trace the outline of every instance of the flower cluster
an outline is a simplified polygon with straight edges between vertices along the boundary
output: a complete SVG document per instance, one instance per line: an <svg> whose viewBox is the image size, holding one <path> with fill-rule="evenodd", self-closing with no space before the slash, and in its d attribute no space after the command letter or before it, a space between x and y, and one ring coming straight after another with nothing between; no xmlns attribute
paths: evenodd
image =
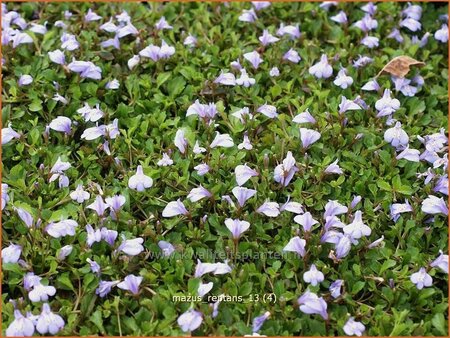
<svg viewBox="0 0 450 338"><path fill-rule="evenodd" d="M444 334L444 307L431 305L448 301L442 289L448 277L448 173L447 99L445 58L448 39L447 16L434 17L439 9L430 4L365 3L347 6L334 1L314 4L258 2L235 4L147 4L74 6L63 4L53 6L2 4L2 34L5 101L2 141L5 170L1 187L3 224L4 316L5 336L60 335L177 335L194 332L203 335L281 335L342 334L349 335L424 334L420 322L433 322L433 333ZM397 55L396 48L425 62L426 68L411 67L406 77L378 74L387 61ZM423 294L425 288L432 288L435 293ZM269 251L280 256L267 258Z"/></svg>

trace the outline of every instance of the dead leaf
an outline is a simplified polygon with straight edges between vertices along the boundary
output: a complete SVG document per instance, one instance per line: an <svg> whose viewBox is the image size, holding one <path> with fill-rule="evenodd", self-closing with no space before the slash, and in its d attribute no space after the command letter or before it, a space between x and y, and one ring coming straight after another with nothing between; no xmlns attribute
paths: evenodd
<svg viewBox="0 0 450 338"><path fill-rule="evenodd" d="M386 64L383 68L378 74L377 77L383 74L388 73L397 77L403 78L407 75L410 70L410 66L416 66L420 67L425 65L425 63L416 60L408 56L403 55L396 57Z"/></svg>

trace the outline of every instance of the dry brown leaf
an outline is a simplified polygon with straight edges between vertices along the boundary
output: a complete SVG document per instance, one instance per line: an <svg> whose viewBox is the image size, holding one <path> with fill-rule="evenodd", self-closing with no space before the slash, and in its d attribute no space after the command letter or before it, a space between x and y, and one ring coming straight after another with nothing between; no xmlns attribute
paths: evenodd
<svg viewBox="0 0 450 338"><path fill-rule="evenodd" d="M396 57L386 64L380 72L379 72L377 76L382 75L380 74L388 73L397 77L401 77L402 78L406 76L410 70L410 66L418 66L420 67L425 65L425 63L416 60L408 56L403 55Z"/></svg>

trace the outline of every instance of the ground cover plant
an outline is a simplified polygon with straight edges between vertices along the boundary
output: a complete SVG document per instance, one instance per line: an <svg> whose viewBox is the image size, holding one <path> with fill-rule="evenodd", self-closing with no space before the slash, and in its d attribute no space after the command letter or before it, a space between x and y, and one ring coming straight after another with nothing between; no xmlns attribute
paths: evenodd
<svg viewBox="0 0 450 338"><path fill-rule="evenodd" d="M172 3L2 3L2 334L9 336L52 335L153 335L351 335L392 336L425 335L444 336L448 334L448 240L447 111L448 48L447 5L435 3L248 3Z"/></svg>

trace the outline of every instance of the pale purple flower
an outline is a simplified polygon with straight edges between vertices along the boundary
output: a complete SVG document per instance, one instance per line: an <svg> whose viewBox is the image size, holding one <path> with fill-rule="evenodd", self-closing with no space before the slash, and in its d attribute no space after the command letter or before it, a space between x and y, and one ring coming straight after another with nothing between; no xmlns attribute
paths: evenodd
<svg viewBox="0 0 450 338"><path fill-rule="evenodd" d="M444 255L442 251L440 250L439 252L440 254L434 261L430 263L431 268L432 267L436 267L448 274L449 270L449 255Z"/></svg>
<svg viewBox="0 0 450 338"><path fill-rule="evenodd" d="M336 6L338 5L338 1L324 1L318 6L321 8L327 11L331 8L331 7Z"/></svg>
<svg viewBox="0 0 450 338"><path fill-rule="evenodd" d="M309 148L311 145L320 139L321 135L320 133L314 130L309 129L305 128L300 128L300 136L302 144L302 148L305 149Z"/></svg>
<svg viewBox="0 0 450 338"><path fill-rule="evenodd" d="M246 201L252 197L256 194L256 190L246 188L238 186L238 187L233 188L232 191L233 194L236 198L240 207L242 207L245 205Z"/></svg>
<svg viewBox="0 0 450 338"><path fill-rule="evenodd" d="M125 204L126 200L125 196L121 195L114 195L114 196L106 198L105 201L106 203L110 208L112 210L115 212L119 211L124 204Z"/></svg>
<svg viewBox="0 0 450 338"><path fill-rule="evenodd" d="M410 212L414 211L413 210L411 206L407 200L406 200L404 204L400 203L395 203L391 205L390 210L390 215L394 222L396 222L400 216L401 213Z"/></svg>
<svg viewBox="0 0 450 338"><path fill-rule="evenodd" d="M123 281L117 284L117 287L123 290L126 290L131 292L132 294L137 295L139 292L139 286L144 278L142 276L128 275L127 275Z"/></svg>
<svg viewBox="0 0 450 338"><path fill-rule="evenodd" d="M255 10L253 8L249 10L243 10L241 14L238 19L243 22L252 22L256 21L257 17Z"/></svg>
<svg viewBox="0 0 450 338"><path fill-rule="evenodd" d="M49 296L54 296L56 293L56 288L52 286L46 286L40 283L40 280L39 282L34 284L32 289L28 294L28 296L31 302L35 302L46 301L48 300Z"/></svg>
<svg viewBox="0 0 450 338"><path fill-rule="evenodd" d="M243 55L244 59L245 59L250 62L254 69L258 69L259 65L263 62L263 60L260 55L257 51L253 51L253 52L246 53Z"/></svg>
<svg viewBox="0 0 450 338"><path fill-rule="evenodd" d="M186 46L191 47L191 48L196 46L197 44L197 38L194 36L190 34L184 39L183 44Z"/></svg>
<svg viewBox="0 0 450 338"><path fill-rule="evenodd" d="M202 163L198 165L194 167L194 168L199 176L202 176L208 173L210 169L210 168L206 163Z"/></svg>
<svg viewBox="0 0 450 338"><path fill-rule="evenodd" d="M13 138L19 139L21 135L11 128L11 125L7 125L9 126L5 128L2 128L1 137L2 141L2 145L9 143Z"/></svg>
<svg viewBox="0 0 450 338"><path fill-rule="evenodd" d="M299 256L304 257L306 254L305 245L306 247L306 241L298 236L294 236L296 237L291 238L287 245L283 248L283 251L288 252L294 252L298 254Z"/></svg>
<svg viewBox="0 0 450 338"><path fill-rule="evenodd" d="M158 244L159 247L162 251L165 257L169 257L175 251L175 247L170 243L165 241L159 241Z"/></svg>
<svg viewBox="0 0 450 338"><path fill-rule="evenodd" d="M365 330L365 326L360 322L354 321L354 317L350 317L347 321L343 327L343 329L346 335L350 336L354 335L358 336L362 336Z"/></svg>
<svg viewBox="0 0 450 338"><path fill-rule="evenodd" d="M286 157L283 161L282 164L277 165L274 172L274 180L279 183L284 184L282 185L286 187L289 184L293 177L295 173L299 171L299 169L295 166L296 162L293 156L291 151L288 151Z"/></svg>
<svg viewBox="0 0 450 338"><path fill-rule="evenodd" d="M69 51L73 51L79 48L80 45L75 36L71 34L65 33L63 33L61 39L62 45L61 43L61 48Z"/></svg>
<svg viewBox="0 0 450 338"><path fill-rule="evenodd" d="M13 43L12 47L15 48L22 44L26 44L33 43L33 40L29 34L22 32L17 32L12 39Z"/></svg>
<svg viewBox="0 0 450 338"><path fill-rule="evenodd" d="M72 220L68 219L67 220L63 220L59 222L53 222L49 223L45 229L45 230L51 237L58 238L63 237L68 235L70 236L74 236L75 234L75 229L78 225L77 221Z"/></svg>
<svg viewBox="0 0 450 338"><path fill-rule="evenodd" d="M120 84L118 80L116 79L114 79L110 81L105 85L106 90L107 89L114 90L119 88L120 86Z"/></svg>
<svg viewBox="0 0 450 338"><path fill-rule="evenodd" d="M19 77L18 83L19 87L25 86L31 84L33 82L33 78L29 75L23 75Z"/></svg>
<svg viewBox="0 0 450 338"><path fill-rule="evenodd" d="M429 275L424 267L423 267L417 272L412 274L410 278L411 282L414 283L419 290L423 289L423 287L428 287L432 285L432 277Z"/></svg>
<svg viewBox="0 0 450 338"><path fill-rule="evenodd" d="M280 213L279 206L280 205L276 202L265 201L256 211L257 212L265 215L269 217L277 217Z"/></svg>
<svg viewBox="0 0 450 338"><path fill-rule="evenodd" d="M340 236L336 244L335 242L336 258L340 259L346 256L347 256L350 251L352 242L351 239L348 235L343 235L345 236Z"/></svg>
<svg viewBox="0 0 450 338"><path fill-rule="evenodd" d="M448 176L446 175L444 175L440 177L436 183L433 189L434 192L439 192L443 194L448 195L449 189L449 185Z"/></svg>
<svg viewBox="0 0 450 338"><path fill-rule="evenodd" d="M301 225L302 225L303 229L307 232L311 231L312 226L319 223L318 222L318 221L312 218L312 215L308 212L305 213L300 215L295 216L293 221Z"/></svg>
<svg viewBox="0 0 450 338"><path fill-rule="evenodd" d="M119 284L119 281L100 281L99 284L98 288L96 290L96 294L100 296L102 298L106 296L111 291L112 287L117 286L115 285Z"/></svg>
<svg viewBox="0 0 450 338"><path fill-rule="evenodd" d="M269 75L272 77L278 77L280 74L279 69L277 67L273 67L269 72Z"/></svg>
<svg viewBox="0 0 450 338"><path fill-rule="evenodd" d="M176 147L177 147L182 154L185 154L186 152L187 144L188 146L187 140L185 137L185 133L183 129L178 129L175 136L174 143Z"/></svg>
<svg viewBox="0 0 450 338"><path fill-rule="evenodd" d="M57 254L57 259L61 261L63 260L70 255L73 250L73 246L71 245L67 245L63 247L59 250L58 256Z"/></svg>
<svg viewBox="0 0 450 338"><path fill-rule="evenodd" d="M255 79L248 76L247 72L245 69L241 69L240 72L241 73L239 78L236 79L236 84L247 88L255 84Z"/></svg>
<svg viewBox="0 0 450 338"><path fill-rule="evenodd" d="M360 29L364 32L368 32L368 31L376 29L378 27L378 23L377 20L373 19L370 14L366 14L362 19L353 24L356 27Z"/></svg>
<svg viewBox="0 0 450 338"><path fill-rule="evenodd" d="M195 270L194 277L197 278L203 276L203 275L208 273L213 272L216 270L216 264L210 263L202 263L198 258L197 260L197 265Z"/></svg>
<svg viewBox="0 0 450 338"><path fill-rule="evenodd" d="M327 216L323 218L325 218L325 223L324 228L327 232L330 228L342 228L346 225L340 221L340 219L336 216Z"/></svg>
<svg viewBox="0 0 450 338"><path fill-rule="evenodd" d="M376 100L375 107L378 112L377 117L380 117L390 115L394 112L400 108L400 103L398 99L392 98L391 97L391 92L389 89L385 89L384 92L383 97L377 101Z"/></svg>
<svg viewBox="0 0 450 338"><path fill-rule="evenodd" d="M86 242L88 246L89 247L90 247L96 242L100 242L102 238L101 230L99 229L94 230L90 224L87 224L86 227L87 237Z"/></svg>
<svg viewBox="0 0 450 338"><path fill-rule="evenodd" d="M299 308L301 311L307 314L319 314L324 320L328 320L327 304L323 298L319 297L315 294L307 290L298 300Z"/></svg>
<svg viewBox="0 0 450 338"><path fill-rule="evenodd" d="M430 195L422 202L422 206L421 209L424 213L429 214L441 214L448 215L448 207L447 203L443 198L439 198L435 196L431 195Z"/></svg>
<svg viewBox="0 0 450 338"><path fill-rule="evenodd" d="M150 188L153 184L153 180L148 176L144 174L142 165L139 165L136 170L136 174L130 177L128 181L128 188L136 190L140 192L145 190L146 188Z"/></svg>
<svg viewBox="0 0 450 338"><path fill-rule="evenodd" d="M247 133L244 134L243 142L238 145L238 149L240 150L244 149L249 150L253 149L253 146L250 141L248 137Z"/></svg>
<svg viewBox="0 0 450 338"><path fill-rule="evenodd" d="M105 126L105 135L111 139L115 139L120 133L118 126L118 118L114 119L112 123Z"/></svg>
<svg viewBox="0 0 450 338"><path fill-rule="evenodd" d="M252 5L253 5L256 11L258 11L267 8L271 6L271 2L269 1L252 1Z"/></svg>
<svg viewBox="0 0 450 338"><path fill-rule="evenodd" d="M347 75L347 71L345 69L341 69L338 73L333 83L337 86L343 89L345 89L349 87L349 86L353 84L353 79L352 77Z"/></svg>
<svg viewBox="0 0 450 338"><path fill-rule="evenodd" d="M89 258L88 258L85 260L89 263L92 273L97 274L99 277L101 270L101 269L100 265L96 262L92 260Z"/></svg>
<svg viewBox="0 0 450 338"><path fill-rule="evenodd" d="M420 151L418 150L409 148L409 144L403 151L399 153L396 157L397 160L404 159L414 162L418 162L421 160L419 159Z"/></svg>
<svg viewBox="0 0 450 338"><path fill-rule="evenodd" d="M9 202L9 197L7 192L8 190L8 185L4 183L2 183L1 188L1 210L3 210L8 202Z"/></svg>
<svg viewBox="0 0 450 338"><path fill-rule="evenodd" d="M133 55L133 57L128 60L127 63L128 68L131 70L136 66L139 64L140 60L139 55Z"/></svg>
<svg viewBox="0 0 450 338"><path fill-rule="evenodd" d="M219 76L214 80L214 83L217 83L225 85L234 86L236 85L236 79L233 73L225 73L221 72Z"/></svg>
<svg viewBox="0 0 450 338"><path fill-rule="evenodd" d="M162 30L165 29L170 30L174 28L166 21L165 16L161 17L159 21L155 24L155 28L158 30Z"/></svg>
<svg viewBox="0 0 450 338"><path fill-rule="evenodd" d="M371 15L374 15L377 9L377 6L372 3L373 2L368 2L367 4L361 7L362 10L367 13Z"/></svg>
<svg viewBox="0 0 450 338"><path fill-rule="evenodd" d="M270 118L274 118L278 117L278 115L276 107L272 105L264 104L257 109L257 112L261 113L266 116Z"/></svg>
<svg viewBox="0 0 450 338"><path fill-rule="evenodd" d="M270 317L270 312L266 311L263 315L256 317L253 319L252 328L252 332L255 333L259 331L263 325L266 320Z"/></svg>
<svg viewBox="0 0 450 338"><path fill-rule="evenodd" d="M304 212L302 205L300 203L292 201L291 203L290 198L290 196L288 196L286 203L280 206L280 212L283 211L288 211L297 214L303 214Z"/></svg>
<svg viewBox="0 0 450 338"><path fill-rule="evenodd" d="M208 282L210 283L204 283L206 284L200 283L200 284L197 290L198 295L201 297L202 297L211 291L213 287L213 282Z"/></svg>
<svg viewBox="0 0 450 338"><path fill-rule="evenodd" d="M120 41L116 35L115 37L107 40L100 43L100 46L103 48L113 47L117 49L120 49Z"/></svg>
<svg viewBox="0 0 450 338"><path fill-rule="evenodd" d="M95 107L90 107L89 104L85 103L83 107L78 109L77 108L77 113L81 114L85 121L88 122L88 121L95 122L99 120L99 119L103 117L104 113L100 108L98 103Z"/></svg>
<svg viewBox="0 0 450 338"><path fill-rule="evenodd" d="M113 23L112 20L113 20L112 17L109 21L101 25L99 28L100 29L110 33L114 33L118 30L118 26Z"/></svg>
<svg viewBox="0 0 450 338"><path fill-rule="evenodd" d="M204 198L208 198L212 197L212 194L206 189L202 186L201 185L197 188L193 188L190 192L187 197L191 202L196 202Z"/></svg>
<svg viewBox="0 0 450 338"><path fill-rule="evenodd" d="M325 206L324 220L325 219L331 216L335 216L347 213L348 209L347 207L334 200L329 200Z"/></svg>
<svg viewBox="0 0 450 338"><path fill-rule="evenodd" d="M376 80L371 80L365 84L361 89L367 91L376 91L380 90L380 87Z"/></svg>
<svg viewBox="0 0 450 338"><path fill-rule="evenodd" d="M280 28L278 29L276 34L279 36L289 35L292 40L294 40L300 38L301 34L300 32L299 25L293 26L295 25L289 25L285 26L282 22L280 25Z"/></svg>
<svg viewBox="0 0 450 338"><path fill-rule="evenodd" d="M70 134L71 132L71 128L72 122L70 118L63 116L58 116L50 122L49 127L54 130L56 131L63 132L66 134Z"/></svg>
<svg viewBox="0 0 450 338"><path fill-rule="evenodd" d="M406 132L402 129L401 124L400 122L396 122L395 126L392 128L386 130L384 134L384 140L389 143L394 147L397 149L400 149L407 146L409 142L409 137Z"/></svg>
<svg viewBox="0 0 450 338"><path fill-rule="evenodd" d="M136 27L129 22L125 25L126 26L121 27L117 30L116 37L118 39L122 38L129 35L138 35L139 33L139 32ZM170 48L172 48L171 46Z"/></svg>
<svg viewBox="0 0 450 338"><path fill-rule="evenodd" d="M234 144L233 140L229 134L221 134L218 132L216 132L216 135L213 141L211 142L210 147L210 148L221 147L229 148L234 146Z"/></svg>
<svg viewBox="0 0 450 338"><path fill-rule="evenodd" d="M330 285L329 290L330 292L332 297L336 299L337 298L340 296L341 296L341 289L343 285L344 281L339 279L335 281Z"/></svg>
<svg viewBox="0 0 450 338"><path fill-rule="evenodd" d="M403 36L401 34L399 29L398 28L394 28L391 32L387 37L390 38L395 39L397 42L402 43L404 40Z"/></svg>
<svg viewBox="0 0 450 338"><path fill-rule="evenodd" d="M1 252L2 259L2 263L4 264L11 263L16 263L19 261L22 250L22 246L14 244L12 244L7 247L3 248Z"/></svg>
<svg viewBox="0 0 450 338"><path fill-rule="evenodd" d="M446 43L448 42L449 30L447 24L443 24L440 29L435 32L434 37L434 38L442 43Z"/></svg>
<svg viewBox="0 0 450 338"><path fill-rule="evenodd" d="M195 330L202 324L203 318L202 313L193 309L190 309L178 317L177 322L178 324L181 328L183 332L191 332Z"/></svg>
<svg viewBox="0 0 450 338"><path fill-rule="evenodd" d="M283 60L286 60L295 63L297 63L302 60L301 59L300 54L299 56L298 52L291 48L283 55Z"/></svg>
<svg viewBox="0 0 450 338"><path fill-rule="evenodd" d="M339 113L342 114L348 111L359 110L361 110L361 108L358 104L353 101L349 100L344 96L342 96L341 99L341 101L339 105Z"/></svg>
<svg viewBox="0 0 450 338"><path fill-rule="evenodd" d="M371 230L367 225L363 223L362 216L362 212L360 211L356 211L353 221L353 222L347 225L343 228L344 234L346 234L350 236L353 240L356 240L364 236L368 236L371 234Z"/></svg>
<svg viewBox="0 0 450 338"><path fill-rule="evenodd" d="M199 142L197 139L196 141L193 148L193 153L195 154L199 154L203 153L207 151L206 148L200 146Z"/></svg>
<svg viewBox="0 0 450 338"><path fill-rule="evenodd" d="M368 48L372 48L380 46L379 45L379 40L377 37L371 36L366 36L361 40L361 44L362 44L368 47Z"/></svg>
<svg viewBox="0 0 450 338"><path fill-rule="evenodd" d="M94 140L102 136L105 136L106 134L106 126L104 125L100 125L102 126L99 126L88 128L84 130L81 136L81 139L85 139L89 141Z"/></svg>
<svg viewBox="0 0 450 338"><path fill-rule="evenodd" d="M67 65L68 69L74 72L79 73L82 78L87 78L96 80L100 80L101 78L102 71L100 67L96 66L91 62L83 61L79 61L73 60L72 62Z"/></svg>
<svg viewBox="0 0 450 338"><path fill-rule="evenodd" d="M326 54L322 54L320 61L309 68L309 73L314 76L318 79L324 78L324 79L328 78L332 76L333 70L331 66L328 62L328 59Z"/></svg>
<svg viewBox="0 0 450 338"><path fill-rule="evenodd" d="M99 195L97 195L95 201L91 204L87 206L87 208L95 211L99 217L103 217L103 215L106 209L108 209L109 205L104 202L102 197Z"/></svg>
<svg viewBox="0 0 450 338"><path fill-rule="evenodd" d="M217 108L215 103L203 104L200 103L199 100L196 100L195 103L190 106L187 111L186 116L197 115L202 118L208 120L213 119L217 114L218 113Z"/></svg>
<svg viewBox="0 0 450 338"><path fill-rule="evenodd" d="M116 19L121 23L126 23L130 22L131 18L127 12L128 11L123 10L120 14L116 15Z"/></svg>
<svg viewBox="0 0 450 338"><path fill-rule="evenodd" d="M91 10L90 8L86 14L85 14L84 18L85 22L89 22L101 20L103 18Z"/></svg>
<svg viewBox="0 0 450 338"><path fill-rule="evenodd" d="M246 221L241 221L241 220L229 218L225 220L225 224L228 229L231 233L234 240L235 239L236 240L240 238L242 234L243 233L249 229L250 225L250 223Z"/></svg>
<svg viewBox="0 0 450 338"><path fill-rule="evenodd" d="M263 32L262 36L259 37L259 40L263 46L267 46L268 45L276 42L280 39L276 37L269 33L269 32L266 28Z"/></svg>
<svg viewBox="0 0 450 338"><path fill-rule="evenodd" d="M237 59L236 60L231 62L230 65L233 69L241 71L240 70L243 68L241 64L240 65L240 61L241 60Z"/></svg>
<svg viewBox="0 0 450 338"><path fill-rule="evenodd" d="M243 107L245 108L240 109L233 113L231 115L237 118L242 122L240 123L245 123L247 119L248 120L254 119L253 118L253 116L250 112L248 107Z"/></svg>
<svg viewBox="0 0 450 338"><path fill-rule="evenodd" d="M125 253L127 255L131 256L135 256L139 254L143 251L144 251L144 248L142 244L144 242L143 238L138 237L138 238L126 240L123 240L119 247L118 246L117 251Z"/></svg>
<svg viewBox="0 0 450 338"><path fill-rule="evenodd" d="M25 224L28 228L31 228L33 226L34 222L33 216L27 211L25 209L13 207L14 209L17 213L19 217Z"/></svg>
<svg viewBox="0 0 450 338"><path fill-rule="evenodd" d="M163 153L162 159L160 159L157 163L158 166L171 166L173 164L173 160L170 157L168 153Z"/></svg>
<svg viewBox="0 0 450 338"><path fill-rule="evenodd" d="M373 62L373 58L372 58L365 56L361 56L361 54L357 60L353 62L353 66L356 68L361 68Z"/></svg>
<svg viewBox="0 0 450 338"><path fill-rule="evenodd" d="M316 119L310 114L309 109L305 109L307 110L295 116L292 121L293 122L301 124L302 123L316 123Z"/></svg>
<svg viewBox="0 0 450 338"><path fill-rule="evenodd" d="M331 17L329 18L333 21L342 24L346 24L348 21L346 13L344 11L340 11L338 14Z"/></svg>
<svg viewBox="0 0 450 338"><path fill-rule="evenodd" d="M5 332L7 337L20 337L31 336L34 334L35 328L33 321L23 316L19 310L15 309L14 312L14 319L7 328Z"/></svg>
<svg viewBox="0 0 450 338"><path fill-rule="evenodd" d="M322 272L318 270L314 264L312 264L309 270L304 273L303 276L303 280L307 283L311 284L311 285L315 286L319 284L324 280L324 276Z"/></svg>
<svg viewBox="0 0 450 338"><path fill-rule="evenodd" d="M343 172L342 170L337 163L338 163L338 160L336 160L328 166L324 171L325 173L330 174L343 174Z"/></svg>
<svg viewBox="0 0 450 338"><path fill-rule="evenodd" d="M214 264L215 268L213 272L216 275L220 275L229 273L233 270L232 269L228 264L227 260L226 259L224 263L216 263Z"/></svg>
<svg viewBox="0 0 450 338"><path fill-rule="evenodd" d="M419 30L421 30L421 23L418 21L412 18L406 18L400 22L400 27L404 27L409 29L410 31L415 32Z"/></svg>
<svg viewBox="0 0 450 338"><path fill-rule="evenodd" d="M251 177L256 177L259 175L257 171L247 166L247 164L243 164L245 165L240 165L236 166L235 171L236 181L239 186L241 186L245 184Z"/></svg>
<svg viewBox="0 0 450 338"><path fill-rule="evenodd" d="M39 333L43 335L47 333L54 335L60 331L64 327L65 323L61 316L52 312L50 307L48 303L44 303L42 307L42 311L37 320L36 329Z"/></svg>
<svg viewBox="0 0 450 338"><path fill-rule="evenodd" d="M168 218L168 217L172 217L180 215L188 215L189 213L188 211L179 198L177 201L172 201L168 203L162 212L162 216Z"/></svg>
<svg viewBox="0 0 450 338"><path fill-rule="evenodd" d="M118 235L118 232L114 230L110 230L105 227L103 227L99 230L101 230L101 236L102 240L106 241L110 246L113 246L116 239Z"/></svg>

